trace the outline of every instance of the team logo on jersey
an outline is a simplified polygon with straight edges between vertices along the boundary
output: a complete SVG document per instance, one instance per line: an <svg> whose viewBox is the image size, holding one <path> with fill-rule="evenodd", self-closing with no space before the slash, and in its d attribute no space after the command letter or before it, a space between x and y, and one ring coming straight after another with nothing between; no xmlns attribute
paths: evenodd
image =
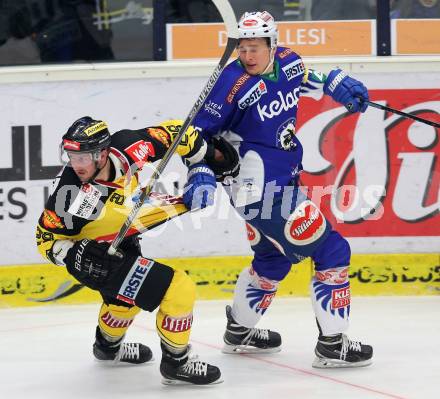
<svg viewBox="0 0 440 399"><path fill-rule="evenodd" d="M285 122L278 128L276 138L277 136L277 147L281 147L283 150L288 151L292 150L297 146L293 139L296 132L295 128L296 118L290 118Z"/></svg>
<svg viewBox="0 0 440 399"><path fill-rule="evenodd" d="M299 100L300 94L300 87L296 87L290 93L290 91L285 94L280 90L277 92L279 99L275 99L267 105L261 105L259 102L257 105L258 113L261 121L264 122L266 118L270 119L297 106Z"/></svg>
<svg viewBox="0 0 440 399"><path fill-rule="evenodd" d="M238 107L241 109L245 109L245 108L250 106L255 103L260 99L263 94L267 93L267 88L265 82L261 80L256 84L247 92L244 95L238 102Z"/></svg>
<svg viewBox="0 0 440 399"><path fill-rule="evenodd" d="M245 73L239 77L227 96L226 101L230 104L232 103L235 96L240 89L243 85L250 77L250 75L246 73Z"/></svg>
<svg viewBox="0 0 440 399"><path fill-rule="evenodd" d="M303 63L301 59L299 59L283 67L282 68L283 71L288 81L304 74L305 68Z"/></svg>
<svg viewBox="0 0 440 399"><path fill-rule="evenodd" d="M253 246L257 245L260 241L261 239L261 235L259 231L252 226L250 224L246 223L247 235L247 237L251 246Z"/></svg>
<svg viewBox="0 0 440 399"><path fill-rule="evenodd" d="M193 315L192 313L187 316L179 318L174 317L167 315L164 318L161 325L162 329L170 332L177 333L185 331L187 331L191 328L193 320Z"/></svg>
<svg viewBox="0 0 440 399"><path fill-rule="evenodd" d="M42 222L43 220L43 225L47 228L52 228L52 229L56 228L60 229L64 228L64 226L59 216L53 211L45 209L43 213L43 217Z"/></svg>
<svg viewBox="0 0 440 399"><path fill-rule="evenodd" d="M155 151L153 146L151 142L143 141L145 140L139 140L132 144L124 150L136 164L140 169L146 163L149 157L155 157Z"/></svg>
<svg viewBox="0 0 440 399"><path fill-rule="evenodd" d="M108 311L105 313L100 317L103 323L108 326L112 328L127 328L132 324L133 320L134 319L122 319L117 317L113 315Z"/></svg>
<svg viewBox="0 0 440 399"><path fill-rule="evenodd" d="M124 281L116 298L125 302L133 305L135 304L135 300L145 279L155 262L153 261L139 256L133 264Z"/></svg>
<svg viewBox="0 0 440 399"><path fill-rule="evenodd" d="M311 244L320 238L326 229L326 219L313 202L306 200L299 205L289 217L285 225L284 232L286 239L293 244L301 246Z"/></svg>

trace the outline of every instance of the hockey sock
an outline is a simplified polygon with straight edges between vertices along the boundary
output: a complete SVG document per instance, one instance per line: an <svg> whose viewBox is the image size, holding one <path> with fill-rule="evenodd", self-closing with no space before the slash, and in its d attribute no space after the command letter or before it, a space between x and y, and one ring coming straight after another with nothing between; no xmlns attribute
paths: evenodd
<svg viewBox="0 0 440 399"><path fill-rule="evenodd" d="M231 313L234 320L241 325L252 329L258 322L270 305L276 293L279 283L280 282L261 277L257 274L251 266L243 270L240 274L234 292L234 300Z"/></svg>
<svg viewBox="0 0 440 399"><path fill-rule="evenodd" d="M350 306L350 286L346 270L348 268L336 268L338 269L327 270L323 272L318 272L311 282L311 292L312 302L316 318L322 330L322 335L329 336L344 332L348 329ZM336 274L339 278L334 278Z"/></svg>

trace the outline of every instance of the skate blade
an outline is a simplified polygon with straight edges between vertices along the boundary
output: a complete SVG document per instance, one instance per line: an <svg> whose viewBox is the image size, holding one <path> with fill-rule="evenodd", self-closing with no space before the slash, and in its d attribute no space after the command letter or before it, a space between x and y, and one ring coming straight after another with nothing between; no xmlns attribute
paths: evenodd
<svg viewBox="0 0 440 399"><path fill-rule="evenodd" d="M195 384L188 381L173 379L166 378L164 377L161 382L165 385L174 386L180 386L184 385L191 386L195 386L199 387L215 385L218 384L223 383L223 379L221 378L212 382L208 384Z"/></svg>
<svg viewBox="0 0 440 399"><path fill-rule="evenodd" d="M358 362L347 362L342 360L336 359L332 359L316 357L312 363L312 367L317 368L325 369L326 368L347 368L364 367L372 364L372 359L367 360Z"/></svg>
<svg viewBox="0 0 440 399"><path fill-rule="evenodd" d="M276 353L281 351L281 347L267 348L259 348L250 346L242 345L231 345L225 344L222 349L222 353L229 354L263 354Z"/></svg>
<svg viewBox="0 0 440 399"><path fill-rule="evenodd" d="M151 359L145 362L141 363L135 363L123 362L119 360L102 360L95 358L94 359L95 362L101 367L123 367L140 366L154 364L155 360L154 355Z"/></svg>

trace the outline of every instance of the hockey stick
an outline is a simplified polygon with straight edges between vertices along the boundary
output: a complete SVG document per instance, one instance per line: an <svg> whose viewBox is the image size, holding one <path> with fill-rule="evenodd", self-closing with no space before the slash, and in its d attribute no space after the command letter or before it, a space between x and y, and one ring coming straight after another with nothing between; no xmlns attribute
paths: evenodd
<svg viewBox="0 0 440 399"><path fill-rule="evenodd" d="M392 113L400 115L406 118L415 120L419 122L427 124L437 128L440 128L440 124L423 118L421 118L412 114L406 113L386 106L376 103L369 101L363 101L365 102L372 107L387 111Z"/></svg>
<svg viewBox="0 0 440 399"><path fill-rule="evenodd" d="M156 181L162 173L172 156L175 152L181 140L212 89L233 52L236 47L238 40L238 28L235 14L228 0L212 0L221 15L226 26L228 37L227 45L219 62L199 96L197 100L183 124L180 131L173 141L150 178L119 232L112 242L108 250L108 254L112 255L116 253L119 246L137 215L145 200L150 194Z"/></svg>

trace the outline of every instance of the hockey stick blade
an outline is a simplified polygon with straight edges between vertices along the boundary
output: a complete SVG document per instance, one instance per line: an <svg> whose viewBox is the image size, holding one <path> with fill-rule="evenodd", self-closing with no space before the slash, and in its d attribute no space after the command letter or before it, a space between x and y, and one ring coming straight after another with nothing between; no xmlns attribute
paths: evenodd
<svg viewBox="0 0 440 399"><path fill-rule="evenodd" d="M422 123L427 124L436 128L440 128L440 124L417 116L412 114L406 113L384 105L369 101L365 101L368 105L378 109L384 110L392 113L400 115L406 118L414 120Z"/></svg>
<svg viewBox="0 0 440 399"><path fill-rule="evenodd" d="M166 152L151 176L137 201L134 205L132 209L117 235L112 242L108 250L109 255L114 255L142 206L145 200L150 194L155 183L171 159L184 135L187 130L217 81L222 71L226 65L236 46L238 41L238 27L235 14L228 0L212 0L221 15L227 30L228 38L225 50L218 64L215 68L181 128L181 129Z"/></svg>

